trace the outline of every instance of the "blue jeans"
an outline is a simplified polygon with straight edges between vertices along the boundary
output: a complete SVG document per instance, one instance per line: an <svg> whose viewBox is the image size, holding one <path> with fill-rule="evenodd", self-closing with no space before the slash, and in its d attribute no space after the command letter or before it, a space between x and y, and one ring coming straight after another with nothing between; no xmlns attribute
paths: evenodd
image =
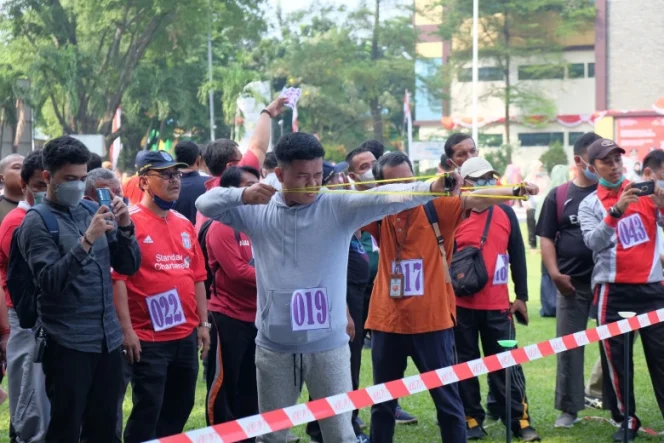
<svg viewBox="0 0 664 443"><path fill-rule="evenodd" d="M407 357L411 356L420 373L446 367L456 363L455 339L453 329L417 334L401 334L372 331L372 354L374 384L384 383L403 378L407 365ZM430 390L436 409L443 443L466 443L466 427L464 411L457 383ZM371 427L371 443L391 443L394 438L396 399L372 406Z"/></svg>

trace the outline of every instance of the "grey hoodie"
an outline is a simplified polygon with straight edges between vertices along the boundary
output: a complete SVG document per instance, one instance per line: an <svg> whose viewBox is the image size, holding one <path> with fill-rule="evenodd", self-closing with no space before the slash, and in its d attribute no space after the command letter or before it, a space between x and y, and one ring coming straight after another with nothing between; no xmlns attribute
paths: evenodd
<svg viewBox="0 0 664 443"><path fill-rule="evenodd" d="M349 245L353 233L369 223L425 203L433 198L429 196L414 196L409 194L379 195L373 193L353 194L331 191L320 193L312 204L287 206L281 193L276 194L267 205L243 205L242 198L243 188L215 188L198 198L195 205L203 215L221 222L248 235L252 239L256 268L258 297L256 325L258 330L257 345L276 352L291 353L313 353L333 350L348 343L346 309L346 286ZM403 191L430 192L430 184L416 182L404 185L390 185L376 188L372 191ZM296 323L313 324L315 318L326 321L323 329L293 331ZM308 298L312 301L310 310L302 302ZM291 314L291 301L295 303L295 313ZM315 288L320 290L306 291Z"/></svg>

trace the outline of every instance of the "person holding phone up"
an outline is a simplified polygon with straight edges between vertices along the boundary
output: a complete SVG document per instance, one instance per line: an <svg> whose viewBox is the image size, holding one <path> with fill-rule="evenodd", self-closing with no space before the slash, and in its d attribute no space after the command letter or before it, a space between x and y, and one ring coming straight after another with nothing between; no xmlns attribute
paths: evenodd
<svg viewBox="0 0 664 443"><path fill-rule="evenodd" d="M509 205L501 204L487 208L475 208L459 226L455 236L457 252L455 256L461 256L467 248L479 248L486 271L487 280L483 286L477 285L477 292L471 289L466 292L456 290L457 316L455 336L459 361L464 362L480 358L479 340L481 339L485 357L505 351L496 340L515 340L513 316L521 323L528 324L527 304L528 299L527 274L525 248L518 220L513 209ZM489 385L497 401L495 405L501 418L505 418L505 396L511 396L511 422L505 425L511 427L513 433L524 441L539 441L540 437L531 425L523 368L519 365L512 370L511 393L506 392L504 370L489 374ZM464 406L469 441L481 439L486 435L483 426L485 412L481 404L480 385L476 377L459 383L459 390ZM494 186L498 175L489 162L483 158L475 157L466 161L461 168L461 175L467 185L475 187ZM511 305L509 298L508 278L510 268L517 298ZM452 274L455 278L455 265L453 260Z"/></svg>
<svg viewBox="0 0 664 443"><path fill-rule="evenodd" d="M624 176L622 155L626 152L610 139L599 139L588 147L589 170L599 176L599 185L597 190L584 199L579 208L579 219L585 244L592 251L595 264L592 279L592 285L598 305L598 324L603 325L622 319L620 313L624 311L644 314L664 307L664 289L658 242L659 238L658 225L664 216L664 190L658 186L630 183ZM617 395L616 404L611 406L613 419L623 425L614 436L612 441L622 441L626 432L628 440L634 439L641 424L636 414L633 385L633 370L628 381L631 388L629 398L625 397L624 356L623 345L626 338L633 340L634 331L602 341L604 382L611 385ZM660 410L664 411L664 324L660 323L640 330L647 363ZM650 181L658 180L664 176L662 151L654 151L647 156L643 164L648 166L643 175ZM625 402L629 402L630 416L625 420Z"/></svg>

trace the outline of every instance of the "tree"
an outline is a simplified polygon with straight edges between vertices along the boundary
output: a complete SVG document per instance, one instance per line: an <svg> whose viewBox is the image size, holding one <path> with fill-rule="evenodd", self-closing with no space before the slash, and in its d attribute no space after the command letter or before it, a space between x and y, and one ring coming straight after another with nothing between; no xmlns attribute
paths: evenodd
<svg viewBox="0 0 664 443"><path fill-rule="evenodd" d="M556 111L552 101L544 92L522 82L513 84L511 80L513 60L526 58L538 61L539 65L532 68L530 74L534 77L543 76L546 71L565 71L561 56L565 40L571 35L592 27L595 19L594 7L591 2L582 0L500 0L480 2L479 19L479 58L490 61L502 72L502 79L487 95L501 98L504 104L505 143L510 144L510 125L514 107L519 108L524 116L540 116L544 122L555 116ZM472 2L461 0L443 0L434 6L443 7L444 12L440 33L444 39L454 40L453 52L449 65L454 72L467 67L472 55Z"/></svg>
<svg viewBox="0 0 664 443"><path fill-rule="evenodd" d="M556 142L551 144L548 149L544 152L540 158L545 171L550 175L554 166L559 165L567 165L569 161L566 153L561 143L560 142Z"/></svg>

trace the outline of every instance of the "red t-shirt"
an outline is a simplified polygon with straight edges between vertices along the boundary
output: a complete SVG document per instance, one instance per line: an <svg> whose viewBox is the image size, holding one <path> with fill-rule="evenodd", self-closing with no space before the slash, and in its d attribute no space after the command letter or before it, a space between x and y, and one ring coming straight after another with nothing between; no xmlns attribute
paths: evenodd
<svg viewBox="0 0 664 443"><path fill-rule="evenodd" d="M131 217L135 226L136 238L141 250L141 267L134 276L126 276L113 272L112 279L125 281L127 288L128 304L132 325L141 341L158 342L177 340L188 336L200 324L195 293L195 283L205 282L207 275L200 247L192 224L186 217L174 211L170 211L166 218L160 217L140 204L130 208ZM179 321L183 322L176 326L171 326Z"/></svg>
<svg viewBox="0 0 664 443"><path fill-rule="evenodd" d="M248 166L254 168L260 172L261 166L259 160L254 153L249 149L243 156L238 166ZM220 186L220 181L221 177L213 177L204 184L207 190ZM204 223L208 218L204 216L199 212L197 212L196 217L196 232L197 234Z"/></svg>
<svg viewBox="0 0 664 443"><path fill-rule="evenodd" d="M233 229L217 221L211 224L206 237L209 267L215 274L215 281L211 291L212 296L208 304L208 310L221 313L235 319L246 322L254 322L256 317L256 303L257 293L255 268L248 263L253 259L251 240L245 234L239 233L239 242Z"/></svg>
<svg viewBox="0 0 664 443"><path fill-rule="evenodd" d="M0 225L0 277L3 291L4 291L7 307L13 307L7 285L7 276L11 243L14 231L20 226L27 213L27 210L19 206L8 213Z"/></svg>
<svg viewBox="0 0 664 443"><path fill-rule="evenodd" d="M123 186L123 193L124 197L128 198L130 205L134 205L139 204L143 196L143 192L139 186L139 176L137 175L130 178Z"/></svg>
<svg viewBox="0 0 664 443"><path fill-rule="evenodd" d="M482 254L489 278L487 284L480 292L468 297L457 297L457 306L469 309L484 310L500 310L509 309L510 305L508 285L509 261L507 252L511 231L511 225L508 216L497 204L493 209L493 213L486 241L482 249ZM455 239L458 252L469 246L478 247L487 221L489 210L485 210L480 213L473 211L469 217L461 223L456 232ZM501 272L496 273L498 267Z"/></svg>

